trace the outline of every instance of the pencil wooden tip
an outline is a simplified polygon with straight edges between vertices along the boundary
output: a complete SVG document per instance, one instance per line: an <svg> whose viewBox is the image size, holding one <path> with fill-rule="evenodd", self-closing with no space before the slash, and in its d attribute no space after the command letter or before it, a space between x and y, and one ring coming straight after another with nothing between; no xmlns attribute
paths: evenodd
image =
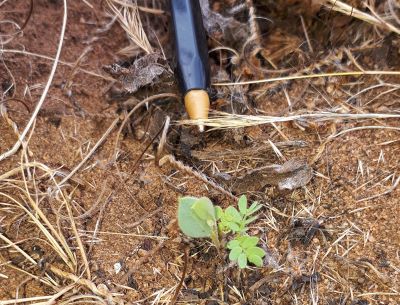
<svg viewBox="0 0 400 305"><path fill-rule="evenodd" d="M190 119L194 120L199 119L207 119L208 117L209 110L210 106L210 100L207 91L203 90L192 90L188 92L187 92L184 98L185 104L186 109L190 118Z"/></svg>

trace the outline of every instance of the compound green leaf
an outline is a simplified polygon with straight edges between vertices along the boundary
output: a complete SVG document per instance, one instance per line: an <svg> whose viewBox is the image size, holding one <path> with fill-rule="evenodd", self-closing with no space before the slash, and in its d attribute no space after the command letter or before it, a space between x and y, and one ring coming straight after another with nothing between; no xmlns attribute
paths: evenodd
<svg viewBox="0 0 400 305"><path fill-rule="evenodd" d="M178 224L182 232L186 235L190 237L197 238L201 238L210 237L212 233L212 229L207 223L207 221L199 217L192 207L198 200L198 198L190 197L184 197L179 199L178 212Z"/></svg>
<svg viewBox="0 0 400 305"><path fill-rule="evenodd" d="M262 208L262 205L257 202L255 202L248 208L248 212L247 215L249 215L253 214Z"/></svg>
<svg viewBox="0 0 400 305"><path fill-rule="evenodd" d="M226 223L226 224L230 230L234 232L238 232L240 229L239 225L238 225L234 222L230 222Z"/></svg>
<svg viewBox="0 0 400 305"><path fill-rule="evenodd" d="M258 217L259 216L255 216L248 218L245 220L245 224L247 225L255 221Z"/></svg>
<svg viewBox="0 0 400 305"><path fill-rule="evenodd" d="M235 240L232 240L227 243L227 247L228 249L232 249L238 247L240 247L240 243L239 241L234 239Z"/></svg>
<svg viewBox="0 0 400 305"><path fill-rule="evenodd" d="M216 205L215 210L216 219L219 220L223 217L224 213L222 208L218 206L217 207Z"/></svg>
<svg viewBox="0 0 400 305"><path fill-rule="evenodd" d="M254 255L261 257L261 258L265 256L265 252L262 248L258 247L250 247L245 250L247 255L249 256Z"/></svg>
<svg viewBox="0 0 400 305"><path fill-rule="evenodd" d="M255 236L246 236L246 237L241 244L242 248L246 248L244 249L250 248L256 246L259 240L259 238Z"/></svg>
<svg viewBox="0 0 400 305"><path fill-rule="evenodd" d="M262 267L263 265L263 261L261 257L256 255L250 255L249 257L248 255L248 260L256 266L258 267Z"/></svg>
<svg viewBox="0 0 400 305"><path fill-rule="evenodd" d="M247 256L243 253L242 248L238 247L237 247L235 248L234 248L230 251L229 258L231 261L235 261L238 260L239 256L243 255Z"/></svg>
<svg viewBox="0 0 400 305"><path fill-rule="evenodd" d="M243 254L240 254L237 260L238 260L238 265L240 269L246 268L247 264L247 257L245 253L241 253Z"/></svg>
<svg viewBox="0 0 400 305"><path fill-rule="evenodd" d="M238 204L239 210L242 215L246 215L247 209L247 199L245 195L242 195L239 199Z"/></svg>
<svg viewBox="0 0 400 305"><path fill-rule="evenodd" d="M225 214L229 217L234 221L238 223L240 223L242 219L242 218L240 214L237 209L232 206L230 206L225 210Z"/></svg>

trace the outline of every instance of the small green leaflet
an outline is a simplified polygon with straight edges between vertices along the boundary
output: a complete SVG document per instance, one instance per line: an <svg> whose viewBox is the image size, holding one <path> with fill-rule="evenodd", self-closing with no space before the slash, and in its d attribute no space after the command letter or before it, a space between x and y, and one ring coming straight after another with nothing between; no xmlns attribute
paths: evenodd
<svg viewBox="0 0 400 305"><path fill-rule="evenodd" d="M247 199L245 195L242 195L239 199L238 203L239 211L241 215L246 215L247 211Z"/></svg>

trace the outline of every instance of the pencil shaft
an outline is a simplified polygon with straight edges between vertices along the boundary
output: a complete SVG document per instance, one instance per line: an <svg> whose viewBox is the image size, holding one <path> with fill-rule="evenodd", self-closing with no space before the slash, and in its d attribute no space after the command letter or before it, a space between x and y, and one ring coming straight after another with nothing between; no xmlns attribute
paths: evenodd
<svg viewBox="0 0 400 305"><path fill-rule="evenodd" d="M183 94L194 89L207 89L210 84L209 67L208 58L207 41L202 19L201 8L198 0L170 0L172 21L174 33L177 75Z"/></svg>

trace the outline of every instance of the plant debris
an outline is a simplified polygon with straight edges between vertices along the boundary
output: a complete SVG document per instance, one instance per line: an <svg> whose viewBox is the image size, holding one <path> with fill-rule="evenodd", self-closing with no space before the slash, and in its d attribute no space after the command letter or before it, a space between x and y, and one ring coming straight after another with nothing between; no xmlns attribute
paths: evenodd
<svg viewBox="0 0 400 305"><path fill-rule="evenodd" d="M220 182L229 182L230 187L234 193L239 194L251 191L261 191L267 186L276 186L281 191L289 191L304 186L312 179L313 175L312 169L305 160L293 159L286 162L282 165L273 164L264 166L248 171L244 174L236 178L225 175L223 180Z"/></svg>
<svg viewBox="0 0 400 305"><path fill-rule="evenodd" d="M263 304L392 305L400 304L399 257L399 196L400 142L399 138L400 4L394 0L201 0L208 38L209 57L212 79L210 93L212 109L224 113L201 135L195 126L174 124L185 119L184 106L176 92L169 24L168 1L143 0L71 1L65 0L35 1L32 15L32 1L2 0L0 4L0 66L0 304L11 304L170 304ZM263 207L248 227L248 234L259 238L257 245L265 251L261 267L250 265L239 272L228 256L220 253L206 240L193 240L181 234L177 220L177 201L182 197L207 197L225 212L229 206L237 206L240 192ZM55 70L53 81L48 81L53 66ZM220 238L227 245L232 236Z"/></svg>
<svg viewBox="0 0 400 305"><path fill-rule="evenodd" d="M158 53L150 53L152 54L147 54L137 59L131 64L126 67L117 63L104 67L105 71L118 80L125 90L130 93L135 93L141 88L150 85L154 85L159 79L162 74L168 70L165 67L165 61L162 56Z"/></svg>

